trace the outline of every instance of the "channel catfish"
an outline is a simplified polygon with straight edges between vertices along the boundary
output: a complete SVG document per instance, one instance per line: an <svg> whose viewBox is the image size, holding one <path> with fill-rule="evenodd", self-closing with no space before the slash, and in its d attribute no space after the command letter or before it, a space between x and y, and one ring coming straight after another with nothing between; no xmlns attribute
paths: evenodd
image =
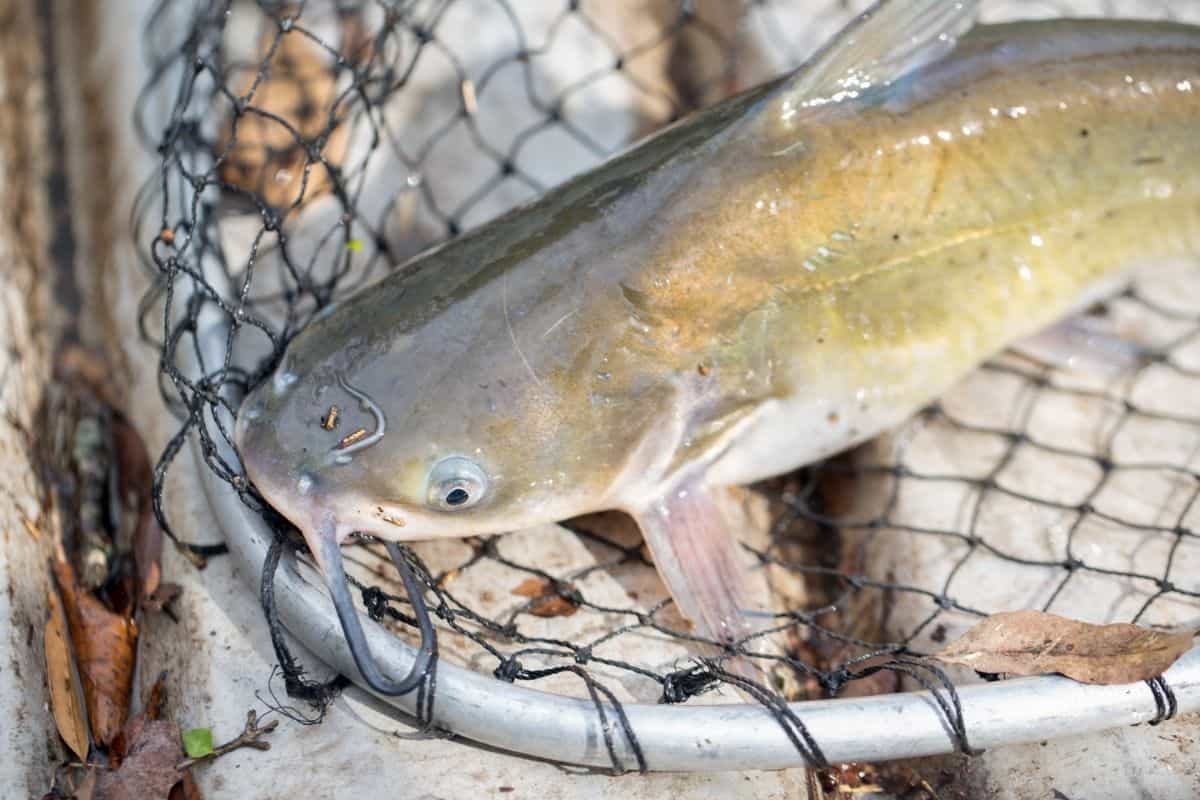
<svg viewBox="0 0 1200 800"><path fill-rule="evenodd" d="M290 343L274 375L244 400L235 437L247 474L262 495L300 529L346 610L339 544L356 531L395 541L501 533L608 508L634 516L678 608L699 636L726 645L756 630L746 599L737 541L714 501L713 489L774 476L843 450L901 423L988 357L1074 313L1138 264L1200 255L1200 29L1177 24L1124 21L1056 21L973 27L978 1L900 0L877 4L797 71L686 119L542 197L412 261L372 287L326 310Z"/></svg>

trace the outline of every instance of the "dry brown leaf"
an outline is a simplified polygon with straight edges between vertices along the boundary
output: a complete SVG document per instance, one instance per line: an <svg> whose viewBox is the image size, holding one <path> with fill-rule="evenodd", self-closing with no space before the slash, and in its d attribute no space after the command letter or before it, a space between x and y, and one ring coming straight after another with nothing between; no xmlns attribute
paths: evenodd
<svg viewBox="0 0 1200 800"><path fill-rule="evenodd" d="M136 566L138 579L138 601L143 603L157 592L161 585L162 530L152 514L147 510L140 515L134 538L134 561Z"/></svg>
<svg viewBox="0 0 1200 800"><path fill-rule="evenodd" d="M530 598L542 596L550 585L549 581L539 577L530 577L523 581L511 590L511 594Z"/></svg>
<svg viewBox="0 0 1200 800"><path fill-rule="evenodd" d="M167 671L160 673L151 688L145 704L144 714L151 719L158 719L164 717L167 696L166 691L166 685Z"/></svg>
<svg viewBox="0 0 1200 800"><path fill-rule="evenodd" d="M169 800L203 800L203 796L190 770L185 770L181 781L172 788L169 794Z"/></svg>
<svg viewBox="0 0 1200 800"><path fill-rule="evenodd" d="M51 588L48 595L49 617L44 633L44 646L52 712L60 735L81 762L87 762L88 746L87 723L83 713L82 692L72 667L67 618L56 589Z"/></svg>
<svg viewBox="0 0 1200 800"><path fill-rule="evenodd" d="M966 666L981 672L1027 675L1060 673L1080 682L1094 684L1125 684L1158 677L1192 646L1194 631L1166 632L1128 624L1096 625L1038 611L1026 610L995 614L980 622L933 657L943 662Z"/></svg>
<svg viewBox="0 0 1200 800"><path fill-rule="evenodd" d="M21 521L24 528L31 538L39 542L42 536L40 528L32 521L25 517L22 517Z"/></svg>
<svg viewBox="0 0 1200 800"><path fill-rule="evenodd" d="M120 767L127 754L128 749L131 743L126 738L137 732L146 720L158 720L164 717L166 701L166 691L165 682L167 673L163 671L158 677L147 694L143 711L116 735L109 747L109 764L112 769L116 769Z"/></svg>
<svg viewBox="0 0 1200 800"><path fill-rule="evenodd" d="M62 595L78 669L82 682L93 739L106 747L120 731L128 715L132 686L137 636L136 624L132 620L113 613L89 593L80 590L71 567L62 557L54 559L53 570Z"/></svg>
<svg viewBox="0 0 1200 800"><path fill-rule="evenodd" d="M262 54L271 53L261 76L257 65L244 71L234 90L241 98L254 91L249 101L250 110L228 120L215 151L225 155L220 174L223 180L251 193L273 208L281 209L316 198L329 190L330 176L322 163L310 161L307 145L328 133L333 116L335 126L320 150L325 161L338 166L345 156L347 129L337 118L339 95L332 54L300 31L292 30L281 34L276 26L267 26L259 45ZM350 12L341 18L341 52L352 60L362 58L365 40L359 15Z"/></svg>
<svg viewBox="0 0 1200 800"><path fill-rule="evenodd" d="M133 551L138 577L138 601L143 601L155 593L161 581L162 532L153 514L152 499L153 474L150 458L143 439L137 430L127 419L118 414L113 419L112 428L117 469L119 495L130 511L138 516L133 538Z"/></svg>
<svg viewBox="0 0 1200 800"><path fill-rule="evenodd" d="M94 800L168 800L173 787L185 778L177 766L184 756L177 723L166 720L153 720L140 715L131 720L122 733L126 743L125 756L118 769L99 771L96 783Z"/></svg>
<svg viewBox="0 0 1200 800"><path fill-rule="evenodd" d="M532 599L529 611L536 617L551 617L572 616L578 609L578 605L563 594L563 590L569 591L569 586L554 583L543 578L534 576L525 580L512 590L512 594L527 597Z"/></svg>

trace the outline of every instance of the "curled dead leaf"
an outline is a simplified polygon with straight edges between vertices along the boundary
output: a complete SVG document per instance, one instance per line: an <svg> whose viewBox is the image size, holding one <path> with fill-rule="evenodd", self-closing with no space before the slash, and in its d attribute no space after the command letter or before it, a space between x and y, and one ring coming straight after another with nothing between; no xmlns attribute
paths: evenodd
<svg viewBox="0 0 1200 800"><path fill-rule="evenodd" d="M138 732L145 720L156 720L164 718L166 699L166 687L165 683L167 674L164 670L158 677L147 694L143 711L135 719L130 721L113 740L109 747L109 766L113 769L119 768L124 760L131 742L126 738Z"/></svg>
<svg viewBox="0 0 1200 800"><path fill-rule="evenodd" d="M143 438L131 422L117 413L114 417L112 428L116 457L118 492L128 511L134 514L136 519L133 537L133 552L138 578L138 598L142 601L154 594L161 581L162 532L153 513L152 500L153 475L150 457Z"/></svg>
<svg viewBox="0 0 1200 800"><path fill-rule="evenodd" d="M184 779L184 774L177 766L183 755L178 724L162 719L154 720L139 714L124 728L125 756L116 770L103 770L98 773L94 796L95 800L166 800L175 785Z"/></svg>
<svg viewBox="0 0 1200 800"><path fill-rule="evenodd" d="M144 714L151 719L158 719L164 717L167 695L166 684L167 672L163 671L159 675L150 690L146 700Z"/></svg>
<svg viewBox="0 0 1200 800"><path fill-rule="evenodd" d="M190 770L185 770L183 774L183 779L173 787L169 795L168 800L203 800L202 795L196 782Z"/></svg>
<svg viewBox="0 0 1200 800"><path fill-rule="evenodd" d="M56 590L52 587L48 595L49 617L44 633L44 644L47 678L50 690L51 707L57 728L64 741L81 762L86 762L89 746L86 720L83 711L83 695L72 662L67 618Z"/></svg>
<svg viewBox="0 0 1200 800"><path fill-rule="evenodd" d="M535 617L551 617L572 616L578 609L578 604L571 599L572 589L568 584L557 583L535 576L525 580L512 590L512 594L532 598L529 610Z"/></svg>
<svg viewBox="0 0 1200 800"><path fill-rule="evenodd" d="M68 562L59 556L52 563L54 575L61 592L93 737L99 743L107 746L121 730L127 718L131 696L137 636L137 627L133 620L114 613L88 592L82 591Z"/></svg>
<svg viewBox="0 0 1200 800"><path fill-rule="evenodd" d="M995 614L980 622L933 657L945 663L965 666L981 672L1027 675L1059 673L1078 681L1091 684L1120 684L1137 682L1159 676L1192 646L1195 631L1161 631L1125 623L1101 625L1087 623L1039 611L1026 610Z"/></svg>

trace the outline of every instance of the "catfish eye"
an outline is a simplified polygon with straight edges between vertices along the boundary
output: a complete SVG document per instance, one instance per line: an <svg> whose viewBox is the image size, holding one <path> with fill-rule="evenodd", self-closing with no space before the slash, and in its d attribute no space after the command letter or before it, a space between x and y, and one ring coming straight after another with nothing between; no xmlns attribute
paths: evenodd
<svg viewBox="0 0 1200 800"><path fill-rule="evenodd" d="M478 464L467 458L459 456L453 456L444 459L436 464L431 471L428 479L427 502L431 507L449 511L454 511L472 507L484 499L488 486L488 476Z"/></svg>

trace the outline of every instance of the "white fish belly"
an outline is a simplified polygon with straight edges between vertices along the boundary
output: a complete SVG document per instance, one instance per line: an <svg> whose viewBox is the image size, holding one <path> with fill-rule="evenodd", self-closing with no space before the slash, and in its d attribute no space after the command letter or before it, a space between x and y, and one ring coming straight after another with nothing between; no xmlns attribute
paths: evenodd
<svg viewBox="0 0 1200 800"><path fill-rule="evenodd" d="M856 397L833 392L819 396L803 396L766 402L707 469L705 483L716 486L748 484L794 470L850 448L900 424L916 410L911 404L864 403Z"/></svg>

